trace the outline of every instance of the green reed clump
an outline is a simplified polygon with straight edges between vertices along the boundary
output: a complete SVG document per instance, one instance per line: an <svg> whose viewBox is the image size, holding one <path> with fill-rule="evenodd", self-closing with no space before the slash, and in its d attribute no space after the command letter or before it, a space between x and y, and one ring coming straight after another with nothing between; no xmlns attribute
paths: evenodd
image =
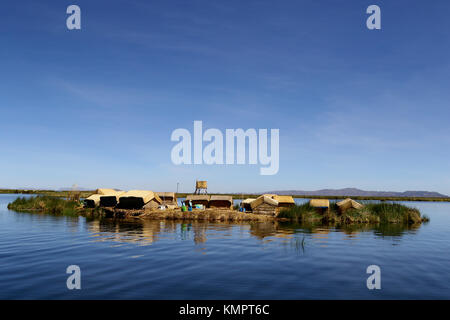
<svg viewBox="0 0 450 320"><path fill-rule="evenodd" d="M365 213L375 216L379 218L381 223L419 223L423 221L428 218L422 219L419 209L409 207L398 203L391 203L383 202L381 203L366 203L363 209L357 210Z"/></svg>
<svg viewBox="0 0 450 320"><path fill-rule="evenodd" d="M312 207L309 202L299 205L295 205L291 207L285 208L281 210L278 216L280 218L286 218L295 221L304 221L308 220L321 219L320 213L319 215L315 207Z"/></svg>
<svg viewBox="0 0 450 320"><path fill-rule="evenodd" d="M37 196L28 198L20 197L11 203L8 204L8 209L21 212L36 212L34 211L49 213L53 214L72 215L77 215L77 209L80 208L80 202L73 200L65 200L65 199L47 196Z"/></svg>
<svg viewBox="0 0 450 320"><path fill-rule="evenodd" d="M320 210L311 206L308 202L301 205L297 205L281 210L278 216L280 218L286 218L293 221L302 222L340 223L344 224L359 223L397 223L414 224L429 221L427 216L422 217L418 209L413 208L397 203L365 203L363 208L359 209L349 209L344 212L340 212L336 202L330 202L330 206L328 210Z"/></svg>

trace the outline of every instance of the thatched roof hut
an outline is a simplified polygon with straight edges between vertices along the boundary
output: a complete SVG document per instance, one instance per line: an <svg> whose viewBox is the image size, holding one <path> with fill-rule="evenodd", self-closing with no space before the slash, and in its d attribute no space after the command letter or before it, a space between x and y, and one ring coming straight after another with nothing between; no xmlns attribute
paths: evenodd
<svg viewBox="0 0 450 320"><path fill-rule="evenodd" d="M329 200L327 199L311 199L310 202L309 202L312 207L320 208L324 209L328 209L329 207Z"/></svg>
<svg viewBox="0 0 450 320"><path fill-rule="evenodd" d="M355 201L350 198L348 198L346 199L336 203L341 214L342 213L343 213L349 209L353 208L354 209L360 209L364 207L362 204Z"/></svg>
<svg viewBox="0 0 450 320"><path fill-rule="evenodd" d="M311 206L316 208L319 213L323 214L329 210L329 200L327 199L311 199L309 203Z"/></svg>
<svg viewBox="0 0 450 320"><path fill-rule="evenodd" d="M248 198L242 201L241 202L240 206L245 209L246 212L252 211L251 204L254 200L257 200L254 198Z"/></svg>
<svg viewBox="0 0 450 320"><path fill-rule="evenodd" d="M278 214L278 201L269 196L265 195L263 195L252 201L250 205L253 213L256 214L261 214L273 216L277 216Z"/></svg>
<svg viewBox="0 0 450 320"><path fill-rule="evenodd" d="M187 196L184 203L188 204L190 200L193 206L194 206L198 204L204 205L205 208L208 207L210 199L210 196L208 195L187 195Z"/></svg>
<svg viewBox="0 0 450 320"><path fill-rule="evenodd" d="M100 188L96 190L96 194L105 195L110 194L118 191L114 189L112 189Z"/></svg>
<svg viewBox="0 0 450 320"><path fill-rule="evenodd" d="M103 207L115 207L119 203L119 199L124 193L125 195L125 191L113 191L109 193L102 193L100 196L100 206Z"/></svg>
<svg viewBox="0 0 450 320"><path fill-rule="evenodd" d="M152 191L144 190L132 190L125 193L119 197L119 202L118 207L125 209L139 209L151 201L152 201L156 204L161 205L162 201L158 195Z"/></svg>
<svg viewBox="0 0 450 320"><path fill-rule="evenodd" d="M85 207L92 208L98 207L100 203L100 199L101 195L99 194L93 194L84 200Z"/></svg>
<svg viewBox="0 0 450 320"><path fill-rule="evenodd" d="M295 202L292 196L282 195L276 195L273 199L278 201L278 207L290 207L295 205Z"/></svg>
<svg viewBox="0 0 450 320"><path fill-rule="evenodd" d="M178 206L176 195L174 192L157 192L157 194L162 201L162 204L168 206Z"/></svg>
<svg viewBox="0 0 450 320"><path fill-rule="evenodd" d="M232 196L222 195L212 195L209 201L209 206L210 208L223 209L229 209L233 208L233 200Z"/></svg>

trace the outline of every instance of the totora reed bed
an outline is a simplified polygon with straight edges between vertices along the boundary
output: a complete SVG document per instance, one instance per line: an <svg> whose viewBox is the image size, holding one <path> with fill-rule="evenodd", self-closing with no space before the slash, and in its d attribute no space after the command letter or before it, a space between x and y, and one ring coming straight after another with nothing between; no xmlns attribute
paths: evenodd
<svg viewBox="0 0 450 320"><path fill-rule="evenodd" d="M430 219L426 216L422 217L419 210L401 204L384 202L380 203L367 203L359 209L350 209L340 214L338 205L334 202L331 202L328 210L320 212L308 203L287 208L281 211L278 218L301 222L317 222L328 223L333 222L345 224L358 223L398 223L415 224L425 222Z"/></svg>
<svg viewBox="0 0 450 320"><path fill-rule="evenodd" d="M232 209L222 210L211 209L182 212L178 209L168 210L150 209L146 208L140 209L96 208L84 208L80 201L64 199L46 196L37 196L28 198L20 197L8 204L8 209L20 212L45 213L60 215L115 218L187 220L222 221L286 221L320 223L326 224L333 223L348 224L377 223L418 224L430 220L425 216L421 216L420 210L396 203L366 203L359 209L352 208L341 213L338 206L334 201L330 203L328 210L321 211L307 203L286 208L282 208L277 217L267 215L241 212Z"/></svg>

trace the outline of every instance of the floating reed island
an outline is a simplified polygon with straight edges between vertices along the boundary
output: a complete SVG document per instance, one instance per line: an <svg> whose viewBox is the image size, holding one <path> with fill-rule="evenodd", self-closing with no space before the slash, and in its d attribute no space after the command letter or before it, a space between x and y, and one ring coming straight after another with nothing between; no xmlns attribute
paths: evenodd
<svg viewBox="0 0 450 320"><path fill-rule="evenodd" d="M155 192L147 190L137 190L123 191L111 189L98 189L95 193L81 201L77 199L64 199L47 196L38 196L27 198L18 198L8 205L8 209L23 212L37 212L64 215L78 215L90 217L99 217L125 219L161 219L184 220L225 221L288 221L322 223L326 224L333 223L347 224L362 223L394 223L419 224L429 220L427 216L422 216L418 209L413 208L397 203L384 202L378 203L360 203L349 198L338 202L331 202L326 199L313 199L301 205L297 205L291 196L282 196L274 194L264 194L256 198L249 198L241 201L240 205L233 207L233 197L225 195L216 195L200 194L188 195L180 207L175 193L169 192Z"/></svg>

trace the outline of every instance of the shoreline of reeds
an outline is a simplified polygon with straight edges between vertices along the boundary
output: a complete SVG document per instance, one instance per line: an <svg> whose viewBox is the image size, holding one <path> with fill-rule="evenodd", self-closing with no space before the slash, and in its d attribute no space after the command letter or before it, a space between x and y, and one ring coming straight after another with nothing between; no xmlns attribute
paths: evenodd
<svg viewBox="0 0 450 320"><path fill-rule="evenodd" d="M349 197L355 200L366 200L389 201L407 201L414 202L412 201L423 202L450 202L450 197L397 197L365 196L333 196L311 195L290 195L294 198L305 199L324 199L335 200L344 199ZM38 195L42 195L65 198L69 198L76 194L80 198L85 198L94 193L95 193L95 190L90 191L84 190L80 191L72 190L64 190L60 191L50 190L36 190L14 189L0 189L0 194L17 194ZM227 195L231 196L235 199L257 198L260 194L246 194L220 193L220 195ZM176 193L177 198L184 198L189 193Z"/></svg>
<svg viewBox="0 0 450 320"><path fill-rule="evenodd" d="M8 204L7 208L16 212L37 213L42 213L65 216L75 216L98 217L104 216L104 211L100 208L84 208L81 202L77 200L64 199L59 197L45 196L39 195L41 196L27 197L18 197L12 202Z"/></svg>
<svg viewBox="0 0 450 320"><path fill-rule="evenodd" d="M178 209L170 210L153 210L143 209L133 210L110 208L85 208L80 200L74 200L48 196L36 196L34 197L19 197L8 205L8 209L19 212L40 213L68 216L83 216L93 218L100 217L125 219L129 218L150 219L222 221L284 221L318 223L326 224L333 223L348 224L389 223L419 224L430 219L426 216L422 216L418 209L409 207L402 204L385 202L377 203L365 203L362 209L350 209L341 214L335 202L330 202L330 208L324 212L320 212L308 203L282 209L277 217L240 212L236 210L221 210L211 209L182 212Z"/></svg>
<svg viewBox="0 0 450 320"><path fill-rule="evenodd" d="M321 213L314 207L307 203L283 209L277 217L299 222L341 223L343 224L360 223L393 223L416 224L429 221L429 219L425 214L423 217L418 209L406 206L402 204L386 202L376 203L365 203L361 209L350 209L341 213L335 202L331 202L329 209Z"/></svg>

